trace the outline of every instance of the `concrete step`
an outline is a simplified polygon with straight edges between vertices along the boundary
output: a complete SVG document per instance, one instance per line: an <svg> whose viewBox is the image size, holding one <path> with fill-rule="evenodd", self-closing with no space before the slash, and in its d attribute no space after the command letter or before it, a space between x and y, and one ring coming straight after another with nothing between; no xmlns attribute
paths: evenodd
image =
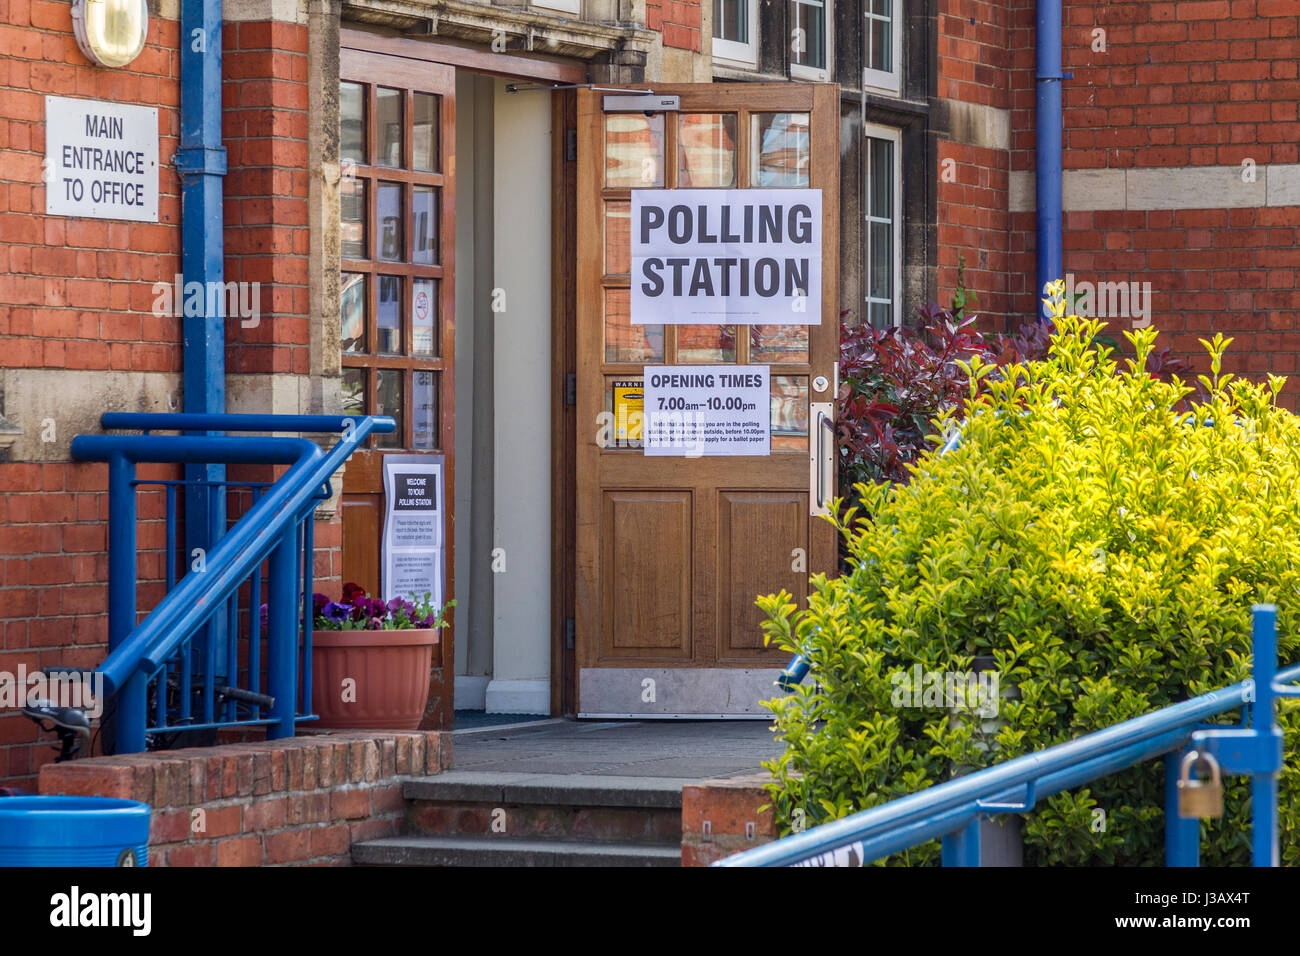
<svg viewBox="0 0 1300 956"><path fill-rule="evenodd" d="M671 867L680 866L680 847L621 844L601 844L546 840L481 837L412 835L375 840L354 845L352 849L353 862L360 865L389 866L466 867L477 866L520 867L605 866L628 867L653 866Z"/></svg>
<svg viewBox="0 0 1300 956"><path fill-rule="evenodd" d="M681 847L681 789L685 781L674 778L660 778L547 774L512 774L452 771L444 774L408 781L403 788L408 801L407 832L412 835L581 843L585 844Z"/></svg>

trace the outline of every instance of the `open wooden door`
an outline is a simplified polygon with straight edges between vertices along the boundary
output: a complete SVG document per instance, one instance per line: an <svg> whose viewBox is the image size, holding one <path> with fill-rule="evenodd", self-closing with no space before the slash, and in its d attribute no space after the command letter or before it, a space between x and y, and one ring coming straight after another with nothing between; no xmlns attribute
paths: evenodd
<svg viewBox="0 0 1300 956"><path fill-rule="evenodd" d="M341 256L341 348L343 413L390 415L398 421L396 434L375 436L346 463L343 485L343 580L356 582L376 596L380 589L380 552L384 510L382 460L386 453L444 455L444 502L454 502L454 184L455 76L450 66L348 48L345 32L340 58ZM450 727L453 717L453 626L444 628L434 652L424 728ZM447 505L444 531L445 600L453 597L454 515Z"/></svg>
<svg viewBox="0 0 1300 956"><path fill-rule="evenodd" d="M833 401L838 340L839 100L836 86L780 83L654 87L656 96L680 98L672 107L630 111L607 91L578 91L577 460L576 653L579 716L766 717L759 702L778 693L773 684L788 655L764 646L755 596L784 588L803 601L809 573L833 572L837 556L834 528L813 515L834 492ZM821 315L818 325L660 325L631 323L632 190L679 189L686 204L694 188L821 190L821 293L807 307ZM768 366L772 428L769 454L738 457L661 457L647 455L633 429L619 431L611 442L600 415L631 408L649 366Z"/></svg>

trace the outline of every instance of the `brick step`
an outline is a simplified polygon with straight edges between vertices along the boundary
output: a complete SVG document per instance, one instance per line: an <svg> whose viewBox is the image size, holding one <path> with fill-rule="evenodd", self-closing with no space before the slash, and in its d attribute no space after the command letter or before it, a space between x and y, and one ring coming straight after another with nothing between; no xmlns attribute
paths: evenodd
<svg viewBox="0 0 1300 956"><path fill-rule="evenodd" d="M580 867L603 866L630 867L651 866L678 867L681 861L680 846L660 846L625 844L604 844L546 840L481 837L413 835L380 839L352 845L352 856L354 864L376 866L471 867L475 866L514 867Z"/></svg>
<svg viewBox="0 0 1300 956"><path fill-rule="evenodd" d="M659 778L548 774L505 774L485 772L453 771L440 775L408 781L402 791L408 801L407 832L412 835L562 842L582 844L681 847L681 791L684 781L674 778Z"/></svg>

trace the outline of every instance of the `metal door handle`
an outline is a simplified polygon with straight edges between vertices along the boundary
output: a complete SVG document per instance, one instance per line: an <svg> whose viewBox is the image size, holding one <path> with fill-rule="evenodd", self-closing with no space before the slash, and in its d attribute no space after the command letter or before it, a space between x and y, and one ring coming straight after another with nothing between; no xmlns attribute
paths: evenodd
<svg viewBox="0 0 1300 956"><path fill-rule="evenodd" d="M810 442L810 515L816 516L830 514L829 501L834 495L834 485L827 491L827 474L834 482L835 474L835 443L834 404L830 402L810 404L810 410L815 422L815 437Z"/></svg>

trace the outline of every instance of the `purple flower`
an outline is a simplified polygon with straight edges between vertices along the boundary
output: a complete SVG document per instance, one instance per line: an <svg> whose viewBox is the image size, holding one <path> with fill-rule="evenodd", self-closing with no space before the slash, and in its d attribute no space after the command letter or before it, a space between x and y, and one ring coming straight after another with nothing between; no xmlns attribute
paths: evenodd
<svg viewBox="0 0 1300 956"><path fill-rule="evenodd" d="M331 622L340 625L348 620L353 611L353 606L334 602L329 602L322 608L321 615Z"/></svg>
<svg viewBox="0 0 1300 956"><path fill-rule="evenodd" d="M383 619L379 617L371 617L367 622L366 629L375 630L383 629L384 625Z"/></svg>

